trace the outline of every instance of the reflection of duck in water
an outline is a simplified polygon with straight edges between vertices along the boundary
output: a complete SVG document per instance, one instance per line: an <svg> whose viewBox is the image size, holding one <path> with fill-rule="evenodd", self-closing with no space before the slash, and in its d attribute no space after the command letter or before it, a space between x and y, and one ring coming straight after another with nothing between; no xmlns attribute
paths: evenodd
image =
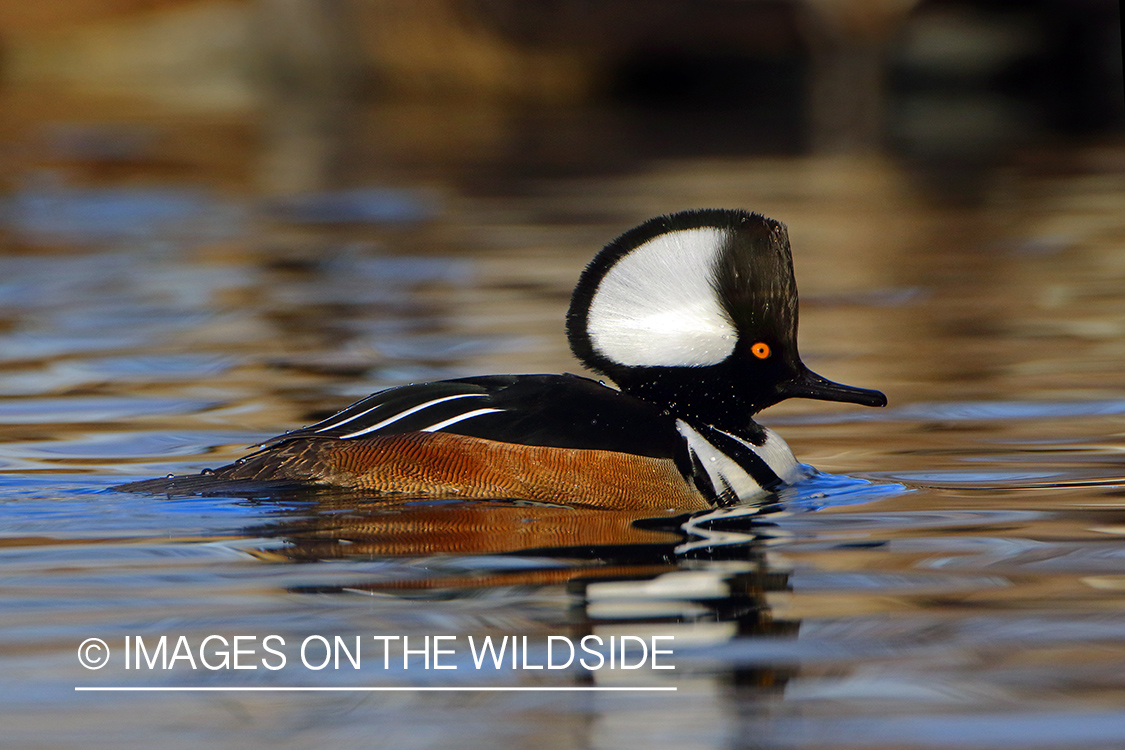
<svg viewBox="0 0 1125 750"><path fill-rule="evenodd" d="M531 663L543 661L542 646L547 635L566 635L574 644L591 635L602 652L614 636L642 634L672 637L678 669L697 668L721 682L780 691L794 669L773 659L716 657L711 648L755 649L741 640L751 636L795 637L800 622L773 614L770 595L791 590L787 566L776 567L766 543L786 533L769 522L771 510L747 505L696 512L682 524L667 519L635 522L642 513L620 509L584 509L532 504L456 501L388 503L359 500L354 494L329 496L242 531L251 538L283 540L282 546L266 545L257 554L276 562L379 561L379 566L345 566L319 571L314 584L290 586L289 593L320 595L370 595L383 605L399 599L477 602L489 602L486 617L472 604L443 611L443 622L457 621L460 635L492 636L499 647L514 622L540 649ZM646 670L628 671L629 684L669 684L652 679L676 675ZM527 613L550 611L547 601L565 608L565 618L531 624ZM614 670L586 671L576 667L568 675L582 684L597 683Z"/></svg>
<svg viewBox="0 0 1125 750"><path fill-rule="evenodd" d="M836 384L813 374L800 360L796 344L797 295L786 228L779 222L743 211L702 209L655 218L613 240L588 266L575 289L567 321L571 348L584 365L612 379L622 390L573 375L500 375L408 385L379 392L318 423L274 438L255 454L201 475L125 485L126 490L190 492L234 481L342 486L375 494L435 498L518 499L576 505L681 513L751 499L803 478L806 473L781 438L752 420L754 413L789 397L801 397L882 406L887 402L883 393Z"/></svg>

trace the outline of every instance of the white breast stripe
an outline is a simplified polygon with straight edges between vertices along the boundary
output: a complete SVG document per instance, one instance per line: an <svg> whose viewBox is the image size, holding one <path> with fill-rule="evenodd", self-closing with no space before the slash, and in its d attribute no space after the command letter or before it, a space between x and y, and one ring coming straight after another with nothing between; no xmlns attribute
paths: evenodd
<svg viewBox="0 0 1125 750"><path fill-rule="evenodd" d="M376 424L349 434L343 435L342 439L352 438L375 431L417 412L438 404L457 399L471 397L484 397L488 395L484 393L468 393L448 396L432 400L403 411ZM319 432L336 427L370 412L377 406L339 423L319 430Z"/></svg>
<svg viewBox="0 0 1125 750"><path fill-rule="evenodd" d="M792 484L805 479L808 475L804 465L800 464L784 440L778 434L765 428L766 439L763 445L756 446L737 436L722 430L717 430L745 446L759 456L785 484Z"/></svg>
<svg viewBox="0 0 1125 750"><path fill-rule="evenodd" d="M701 465L707 473L716 492L721 494L724 487L729 487L740 501L763 493L763 488L755 479L734 460L715 447L685 421L677 420L677 429L688 443L689 447L697 456Z"/></svg>
<svg viewBox="0 0 1125 750"><path fill-rule="evenodd" d="M421 432L434 432L464 420L485 414L503 411L502 409L494 408L483 408L456 416L422 429Z"/></svg>

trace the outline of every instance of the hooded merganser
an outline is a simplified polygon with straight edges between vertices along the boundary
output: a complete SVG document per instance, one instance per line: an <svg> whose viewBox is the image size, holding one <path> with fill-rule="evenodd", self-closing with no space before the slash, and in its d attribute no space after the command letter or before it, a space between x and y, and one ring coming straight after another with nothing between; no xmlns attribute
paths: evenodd
<svg viewBox="0 0 1125 750"><path fill-rule="evenodd" d="M378 392L315 424L274 437L249 456L201 475L125 485L128 490L190 491L200 477L209 483L244 480L348 487L382 495L528 500L590 506L693 510L748 500L804 478L807 472L780 437L753 421L752 415L787 398L800 397L884 407L882 392L841 385L815 375L800 360L797 347L797 294L786 227L780 222L746 211L713 209L682 212L652 219L616 238L595 257L579 278L566 320L571 351L584 365L614 381L621 390L575 375L495 375L406 385Z"/></svg>

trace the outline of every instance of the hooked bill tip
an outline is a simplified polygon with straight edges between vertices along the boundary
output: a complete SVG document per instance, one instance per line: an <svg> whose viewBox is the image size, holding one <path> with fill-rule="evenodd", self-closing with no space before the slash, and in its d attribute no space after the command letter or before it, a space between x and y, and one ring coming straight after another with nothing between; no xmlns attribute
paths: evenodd
<svg viewBox="0 0 1125 750"><path fill-rule="evenodd" d="M849 403L873 407L886 407L888 398L881 391L850 386L830 381L806 369L800 376L779 386L779 394L784 398L802 398Z"/></svg>

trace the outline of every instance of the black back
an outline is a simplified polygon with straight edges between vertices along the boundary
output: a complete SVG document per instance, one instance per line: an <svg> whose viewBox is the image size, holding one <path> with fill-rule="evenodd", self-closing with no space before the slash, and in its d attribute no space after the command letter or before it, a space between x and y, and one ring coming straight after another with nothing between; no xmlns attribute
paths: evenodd
<svg viewBox="0 0 1125 750"><path fill-rule="evenodd" d="M360 438L420 431L439 431L504 442L549 447L616 451L669 459L683 450L673 419L650 404L589 379L568 375L493 375L400 386L373 394L319 423L281 435L267 442L267 446L296 438ZM478 415L454 421L472 412ZM448 421L450 425L432 429Z"/></svg>

